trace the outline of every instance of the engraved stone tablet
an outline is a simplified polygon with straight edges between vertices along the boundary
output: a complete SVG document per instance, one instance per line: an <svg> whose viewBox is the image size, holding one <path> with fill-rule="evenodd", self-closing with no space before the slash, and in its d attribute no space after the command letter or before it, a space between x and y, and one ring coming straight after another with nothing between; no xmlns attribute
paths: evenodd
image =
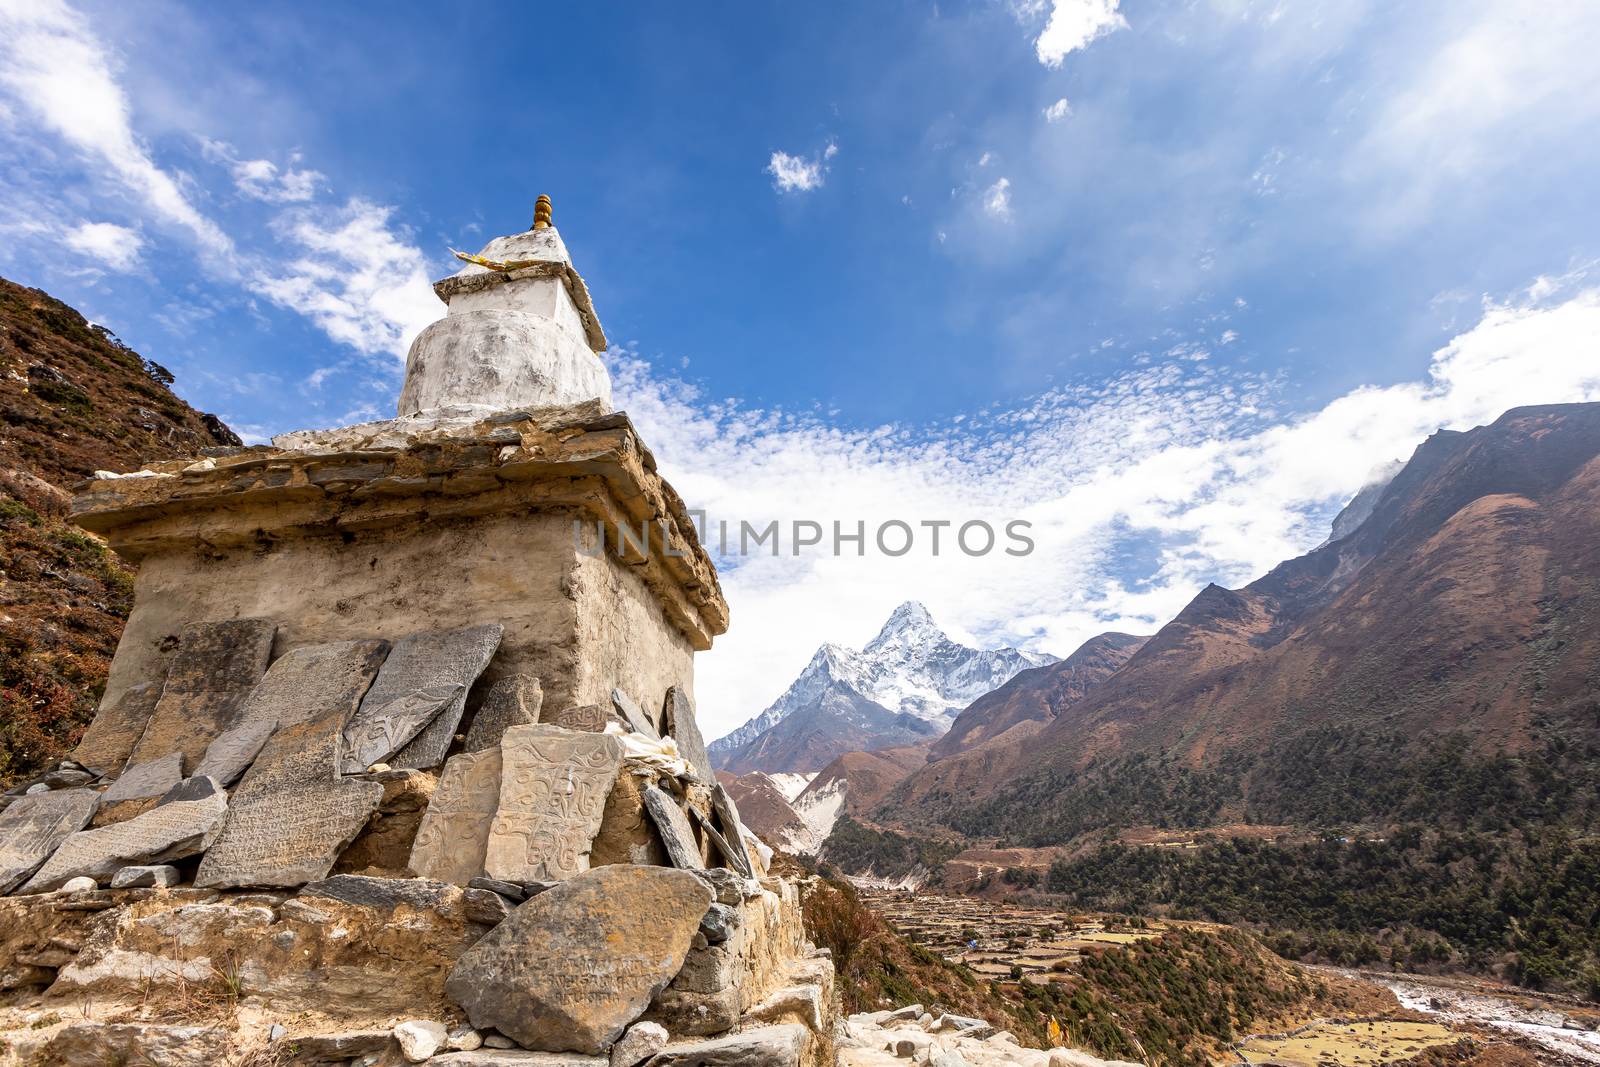
<svg viewBox="0 0 1600 1067"><path fill-rule="evenodd" d="M712 806L726 843L722 850L732 867L746 878L756 877L745 848L742 823L733 800L721 783L717 783L712 790Z"/></svg>
<svg viewBox="0 0 1600 1067"><path fill-rule="evenodd" d="M609 709L600 705L582 705L568 707L552 713L547 710L541 712L540 724L548 724L575 731L599 733L604 732L607 724L613 720L613 716Z"/></svg>
<svg viewBox="0 0 1600 1067"><path fill-rule="evenodd" d="M279 725L290 725L327 715L338 715L341 722L350 720L378 671L389 645L385 640L360 640L310 645L292 649L274 662L240 707L236 720L213 740L193 774L215 777L224 784L230 784L244 772Z"/></svg>
<svg viewBox="0 0 1600 1067"><path fill-rule="evenodd" d="M74 877L87 877L106 884L123 866L165 863L197 854L209 846L222 825L227 812L227 797L218 791L200 800L168 802L128 821L72 834L22 888L22 892L52 892Z"/></svg>
<svg viewBox="0 0 1600 1067"><path fill-rule="evenodd" d="M663 709L662 720L664 733L675 740L680 754L699 780L706 784L713 784L716 780L703 737L698 728L693 707L685 691L680 686L672 686L667 692Z"/></svg>
<svg viewBox="0 0 1600 1067"><path fill-rule="evenodd" d="M162 681L141 682L128 687L115 699L102 703L94 718L71 757L75 762L100 774L114 774L123 768L145 729L162 692Z"/></svg>
<svg viewBox="0 0 1600 1067"><path fill-rule="evenodd" d="M67 789L20 797L0 813L0 894L7 893L30 877L67 838L88 824L99 802L98 793L88 789Z"/></svg>
<svg viewBox="0 0 1600 1067"><path fill-rule="evenodd" d="M162 693L129 762L134 763L156 759L175 751L183 753L185 768L196 766L212 738L234 722L240 707L266 669L277 624L265 619L241 619L221 622L190 624L183 629L178 646L171 658Z"/></svg>
<svg viewBox="0 0 1600 1067"><path fill-rule="evenodd" d="M335 774L342 720L337 713L278 729L235 790L228 821L218 839L202 859L195 881L196 887L295 886L325 878L341 852L366 825L383 797L382 784L338 779Z"/></svg>
<svg viewBox="0 0 1600 1067"><path fill-rule="evenodd" d="M397 768L429 768L442 763L460 721L468 689L487 665L499 644L503 630L497 623L446 631L425 631L397 641L345 732L345 773L358 773L377 762L386 762Z"/></svg>
<svg viewBox="0 0 1600 1067"><path fill-rule="evenodd" d="M542 703L542 689L537 678L519 674L498 680L491 688L477 712L467 733L463 747L466 753L475 753L498 746L505 730L513 726L539 723Z"/></svg>
<svg viewBox="0 0 1600 1067"><path fill-rule="evenodd" d="M464 885L483 875L490 830L499 804L502 756L497 746L478 753L462 753L449 758L430 800L414 841L408 866L420 877Z"/></svg>
<svg viewBox="0 0 1600 1067"><path fill-rule="evenodd" d="M601 1052L616 1041L682 967L694 934L712 899L711 890L694 874L662 867L611 864L585 873L526 901L461 956L445 984L447 994L464 1007L472 1024L479 1029L492 1027L526 1047L550 1051Z"/></svg>
<svg viewBox="0 0 1600 1067"><path fill-rule="evenodd" d="M655 786L645 786L642 791L644 805L652 820L674 866L681 869L697 870L705 868L692 829L683 811L673 799Z"/></svg>
<svg viewBox="0 0 1600 1067"><path fill-rule="evenodd" d="M602 822L605 804L622 766L624 750L620 741L610 735L578 733L542 724L510 728L501 741L502 764L499 800L486 851L485 873L490 877L513 882L561 881L588 870L592 844Z"/></svg>
<svg viewBox="0 0 1600 1067"><path fill-rule="evenodd" d="M231 785L250 766L277 727L275 722L259 720L243 723L223 731L209 745L194 774L212 778L224 785Z"/></svg>
<svg viewBox="0 0 1600 1067"><path fill-rule="evenodd" d="M614 688L611 695L611 700L613 708L631 730L653 738L660 736L656 725L631 697L619 688Z"/></svg>
<svg viewBox="0 0 1600 1067"><path fill-rule="evenodd" d="M161 796L182 780L182 753L175 751L161 757L146 762L130 764L102 795L101 800L103 804L113 804L122 801Z"/></svg>

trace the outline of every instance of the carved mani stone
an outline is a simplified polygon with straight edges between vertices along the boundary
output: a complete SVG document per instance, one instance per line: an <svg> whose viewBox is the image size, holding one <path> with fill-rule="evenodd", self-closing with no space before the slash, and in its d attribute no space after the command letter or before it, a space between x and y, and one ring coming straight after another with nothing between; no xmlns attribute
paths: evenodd
<svg viewBox="0 0 1600 1067"><path fill-rule="evenodd" d="M588 870L590 853L603 818L606 801L620 772L625 752L621 742L611 735L578 733L540 724L510 728L503 737L499 800L486 851L485 872L489 877L514 882L562 881Z"/></svg>
<svg viewBox="0 0 1600 1067"><path fill-rule="evenodd" d="M493 1027L527 1048L598 1054L615 1042L682 967L695 932L713 897L710 889L694 874L662 867L610 865L587 872L526 901L461 956L446 982L446 993L463 1007L475 1028Z"/></svg>
<svg viewBox="0 0 1600 1067"><path fill-rule="evenodd" d="M341 722L350 720L378 671L389 645L383 640L358 640L310 645L293 649L276 659L242 705L235 722L212 741L194 774L215 777L226 786L238 778L255 758L275 729L327 715L338 715Z"/></svg>
<svg viewBox="0 0 1600 1067"><path fill-rule="evenodd" d="M88 877L99 883L108 882L123 866L165 863L197 854L208 847L222 825L227 812L227 796L218 789L200 799L166 802L132 819L111 826L77 832L68 838L23 888L24 892L49 892L76 877Z"/></svg>
<svg viewBox="0 0 1600 1067"><path fill-rule="evenodd" d="M345 731L344 773L358 773L380 761L397 768L425 769L442 763L461 718L468 689L489 662L499 644L504 629L498 623L444 631L424 631L397 641Z"/></svg>
<svg viewBox="0 0 1600 1067"><path fill-rule="evenodd" d="M367 824L382 799L384 789L379 783L338 779L336 769L343 718L338 712L278 729L235 790L230 815L218 840L203 857L195 881L197 887L225 888L243 886L290 887L325 878L341 852Z"/></svg>
<svg viewBox="0 0 1600 1067"><path fill-rule="evenodd" d="M541 715L541 723L581 732L603 733L607 725L614 717L609 709L600 705L580 705L567 707L555 712L543 711Z"/></svg>
<svg viewBox="0 0 1600 1067"><path fill-rule="evenodd" d="M698 728L693 707L685 691L680 686L671 686L667 692L664 704L662 717L664 734L673 738L682 757L692 770L699 781L708 785L714 783L716 779L703 737Z"/></svg>
<svg viewBox="0 0 1600 1067"><path fill-rule="evenodd" d="M0 813L0 894L7 893L30 877L69 836L83 829L91 820L99 801L99 795L91 789L67 789L20 797Z"/></svg>
<svg viewBox="0 0 1600 1067"><path fill-rule="evenodd" d="M183 753L185 769L195 767L211 740L234 721L241 705L266 669L277 624L265 619L240 619L220 622L191 624L183 628L177 647L171 657L162 693L129 763L137 763L157 759L175 751Z"/></svg>
<svg viewBox="0 0 1600 1067"><path fill-rule="evenodd" d="M71 757L76 763L100 774L112 774L121 770L143 734L162 692L162 682L155 681L138 683L126 688L115 699L103 702Z"/></svg>
<svg viewBox="0 0 1600 1067"><path fill-rule="evenodd" d="M681 869L696 870L704 868L693 831L683 811L673 799L655 786L645 786L642 791L643 802L656 827L658 833L674 866Z"/></svg>
<svg viewBox="0 0 1600 1067"><path fill-rule="evenodd" d="M479 752L457 754L448 760L422 819L410 853L409 867L417 876L463 886L483 875L490 831L499 803L502 755L498 747Z"/></svg>
<svg viewBox="0 0 1600 1067"><path fill-rule="evenodd" d="M513 726L534 724L540 721L542 702L542 690L538 679L527 675L518 674L498 680L490 689L474 718L465 738L463 750L468 753L475 753L498 746L506 729Z"/></svg>

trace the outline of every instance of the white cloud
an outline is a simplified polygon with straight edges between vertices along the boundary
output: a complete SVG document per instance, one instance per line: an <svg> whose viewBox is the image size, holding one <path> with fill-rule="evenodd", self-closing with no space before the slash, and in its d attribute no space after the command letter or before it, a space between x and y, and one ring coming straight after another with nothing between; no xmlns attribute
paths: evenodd
<svg viewBox="0 0 1600 1067"><path fill-rule="evenodd" d="M128 272L138 268L143 239L137 230L111 223L82 223L64 236L65 245L102 265L115 271Z"/></svg>
<svg viewBox="0 0 1600 1067"><path fill-rule="evenodd" d="M1068 54L1086 47L1098 38L1128 27L1127 20L1118 12L1119 0L1053 0L1049 17L1044 29L1034 43L1040 63L1052 68L1060 67Z"/></svg>
<svg viewBox="0 0 1600 1067"><path fill-rule="evenodd" d="M256 274L248 281L251 288L279 305L307 316L332 338L365 354L387 353L403 358L414 336L444 312L432 289L425 255L391 224L392 208L353 198L338 210L295 209L282 216L277 226L282 238L303 250L297 258Z"/></svg>
<svg viewBox="0 0 1600 1067"><path fill-rule="evenodd" d="M1356 389L1308 415L1274 415L1274 383L1175 357L1112 379L1054 390L1015 410L973 413L939 427L843 429L823 419L710 401L625 352L611 354L616 393L689 505L730 520L866 524L870 532L886 520L1030 520L1037 549L1027 558L965 556L945 546L936 558L925 538L906 557L806 555L723 560L721 577L732 608L732 630L696 662L699 703L709 733L726 732L773 700L822 641L862 642L896 603L916 595L943 621L995 643L1022 641L1062 655L1107 628L1151 633L1212 579L1238 586L1323 540L1331 514L1383 463L1406 456L1437 427L1468 428L1521 404L1600 399L1600 288L1576 289L1569 278L1551 300L1487 304L1478 323L1435 352L1425 379Z"/></svg>
<svg viewBox="0 0 1600 1067"><path fill-rule="evenodd" d="M132 129L129 103L115 76L111 58L89 30L83 18L57 0L0 0L0 82L22 105L81 153L99 162L160 219L188 230L205 251L217 257L230 257L235 250L229 237L191 204L176 179L157 165Z"/></svg>
<svg viewBox="0 0 1600 1067"><path fill-rule="evenodd" d="M223 141L201 138L201 145L207 157L227 166L239 193L249 198L271 203L302 203L314 198L319 188L326 183L326 176L317 170L296 167L301 157L297 154L291 155L287 165L282 168L268 159L241 159L232 145Z"/></svg>
<svg viewBox="0 0 1600 1067"><path fill-rule="evenodd" d="M781 193L812 191L824 184L829 162L838 154L836 142L830 141L820 153L808 159L781 151L774 151L765 172L772 176L774 187Z"/></svg>
<svg viewBox="0 0 1600 1067"><path fill-rule="evenodd" d="M1012 216L1010 186L1009 178L1001 177L986 190L983 199L983 208L986 213L995 218L1003 220L1010 220Z"/></svg>
<svg viewBox="0 0 1600 1067"><path fill-rule="evenodd" d="M1062 121L1071 115L1072 111L1069 101L1064 96L1043 110L1043 114L1047 122L1054 123Z"/></svg>

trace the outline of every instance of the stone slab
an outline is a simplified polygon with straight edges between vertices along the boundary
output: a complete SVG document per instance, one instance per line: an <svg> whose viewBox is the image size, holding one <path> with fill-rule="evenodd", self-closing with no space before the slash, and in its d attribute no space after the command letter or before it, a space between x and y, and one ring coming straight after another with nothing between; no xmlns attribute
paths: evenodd
<svg viewBox="0 0 1600 1067"><path fill-rule="evenodd" d="M108 805L124 801L161 796L183 779L182 763L183 757L181 752L173 751L161 757L140 763L131 763L101 796L102 803Z"/></svg>
<svg viewBox="0 0 1600 1067"><path fill-rule="evenodd" d="M540 721L542 702L542 689L537 678L522 673L498 680L490 689L474 717L463 744L463 752L476 753L498 746L505 730L513 726L534 724Z"/></svg>
<svg viewBox="0 0 1600 1067"><path fill-rule="evenodd" d="M652 820L674 867L687 870L704 869L697 842L687 817L677 803L662 790L647 784L641 791L645 808Z"/></svg>
<svg viewBox="0 0 1600 1067"><path fill-rule="evenodd" d="M798 1024L749 1028L736 1035L701 1041L670 1044L648 1062L646 1067L801 1067L813 1040L805 1027Z"/></svg>
<svg viewBox="0 0 1600 1067"><path fill-rule="evenodd" d="M657 726L632 698L619 688L613 688L611 695L611 703L616 712L632 731L640 733L653 738L660 736Z"/></svg>
<svg viewBox="0 0 1600 1067"><path fill-rule="evenodd" d="M277 727L275 722L259 720L242 723L222 731L209 745L194 771L195 776L209 777L225 785L231 785L239 778L256 758Z"/></svg>
<svg viewBox="0 0 1600 1067"><path fill-rule="evenodd" d="M487 665L499 644L504 629L497 623L450 630L423 631L397 641L345 731L344 772L357 773L376 763L387 762L393 767L425 769L442 763L462 714L468 689Z"/></svg>
<svg viewBox="0 0 1600 1067"><path fill-rule="evenodd" d="M457 754L449 759L422 817L412 848L408 865L417 876L464 886L483 875L492 824L499 806L502 765L502 750L497 746L481 752Z"/></svg>
<svg viewBox="0 0 1600 1067"><path fill-rule="evenodd" d="M364 694L372 684L389 646L383 640L358 640L307 645L292 649L274 661L243 703L234 722L211 742L193 774L213 776L226 785L238 779L258 754L276 728L334 714L347 722L355 713Z"/></svg>
<svg viewBox="0 0 1600 1067"><path fill-rule="evenodd" d="M709 785L716 781L705 742L697 724L694 709L685 691L680 686L671 686L667 692L662 713L662 723L665 734L673 738L681 755L699 781Z"/></svg>
<svg viewBox="0 0 1600 1067"><path fill-rule="evenodd" d="M586 872L524 903L460 957L446 984L446 993L463 1006L475 1028L494 1028L528 1048L598 1054L614 1043L682 967L700 918L711 901L711 892L695 875L667 868L613 864Z"/></svg>
<svg viewBox="0 0 1600 1067"><path fill-rule="evenodd" d="M132 865L161 864L192 856L204 851L216 837L228 812L225 794L214 793L203 799L162 804L128 821L101 828L81 831L68 837L36 874L23 886L23 892L49 892L78 877L89 878L105 884L124 867Z"/></svg>
<svg viewBox="0 0 1600 1067"><path fill-rule="evenodd" d="M162 692L162 681L140 682L124 689L115 699L102 703L71 757L75 762L100 774L114 774L122 769L142 736Z"/></svg>
<svg viewBox="0 0 1600 1067"><path fill-rule="evenodd" d="M575 1053L557 1053L485 1048L478 1050L447 1053L433 1057L428 1063L448 1067L611 1067L609 1058L602 1056L592 1056Z"/></svg>
<svg viewBox="0 0 1600 1067"><path fill-rule="evenodd" d="M540 724L510 728L503 737L501 748L502 762L497 812L491 826L483 871L490 877L513 882L562 881L588 870L590 852L602 821L606 802L620 772L625 751L620 741L610 735L580 733Z"/></svg>
<svg viewBox="0 0 1600 1067"><path fill-rule="evenodd" d="M183 753L185 768L196 766L213 737L235 721L240 707L266 671L277 624L267 619L248 618L186 625L170 658L162 693L129 762L134 763L155 759L176 751Z"/></svg>
<svg viewBox="0 0 1600 1067"><path fill-rule="evenodd" d="M546 710L541 713L541 724L551 725L574 731L600 733L604 732L607 725L616 719L610 709L597 704L569 706L553 712Z"/></svg>
<svg viewBox="0 0 1600 1067"><path fill-rule="evenodd" d="M336 712L309 721L282 727L273 736L235 790L230 817L220 836L201 861L195 883L197 887L291 887L326 878L340 852L358 835L378 808L385 789L376 782L339 780L336 771L343 718Z"/></svg>
<svg viewBox="0 0 1600 1067"><path fill-rule="evenodd" d="M723 841L719 847L733 868L746 878L755 878L755 873L744 844L744 829L734 801L723 785L719 782L714 784L711 793L713 811L720 825Z"/></svg>
<svg viewBox="0 0 1600 1067"><path fill-rule="evenodd" d="M0 813L0 894L10 892L29 878L66 839L89 824L99 803L99 795L91 789L70 789L54 791L18 798Z"/></svg>

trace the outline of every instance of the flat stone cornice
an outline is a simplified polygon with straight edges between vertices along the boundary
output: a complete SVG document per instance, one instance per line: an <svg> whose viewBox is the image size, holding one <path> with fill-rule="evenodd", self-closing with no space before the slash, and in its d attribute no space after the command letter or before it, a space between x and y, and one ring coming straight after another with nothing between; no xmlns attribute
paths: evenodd
<svg viewBox="0 0 1600 1067"><path fill-rule="evenodd" d="M551 277L562 280L582 320L586 342L595 353L607 351L607 341L586 286L581 277L569 263L553 260L522 261L511 270L452 275L435 282L433 288L438 297L447 304L454 295L478 292L521 279Z"/></svg>
<svg viewBox="0 0 1600 1067"><path fill-rule="evenodd" d="M471 424L418 432L397 445L392 432L382 436L383 446L367 445L359 427L328 434L337 447L211 449L204 459L154 463L138 474L83 482L73 500L72 521L104 537L121 554L134 561L158 552L263 543L287 538L393 527L425 517L431 520L557 511L608 525L608 554L634 568L696 650L705 650L728 626L728 610L713 564L680 497L658 473L652 456L623 412L600 416L592 404L573 408L499 414ZM611 543L618 523L636 531L648 525L648 550L619 552Z"/></svg>

